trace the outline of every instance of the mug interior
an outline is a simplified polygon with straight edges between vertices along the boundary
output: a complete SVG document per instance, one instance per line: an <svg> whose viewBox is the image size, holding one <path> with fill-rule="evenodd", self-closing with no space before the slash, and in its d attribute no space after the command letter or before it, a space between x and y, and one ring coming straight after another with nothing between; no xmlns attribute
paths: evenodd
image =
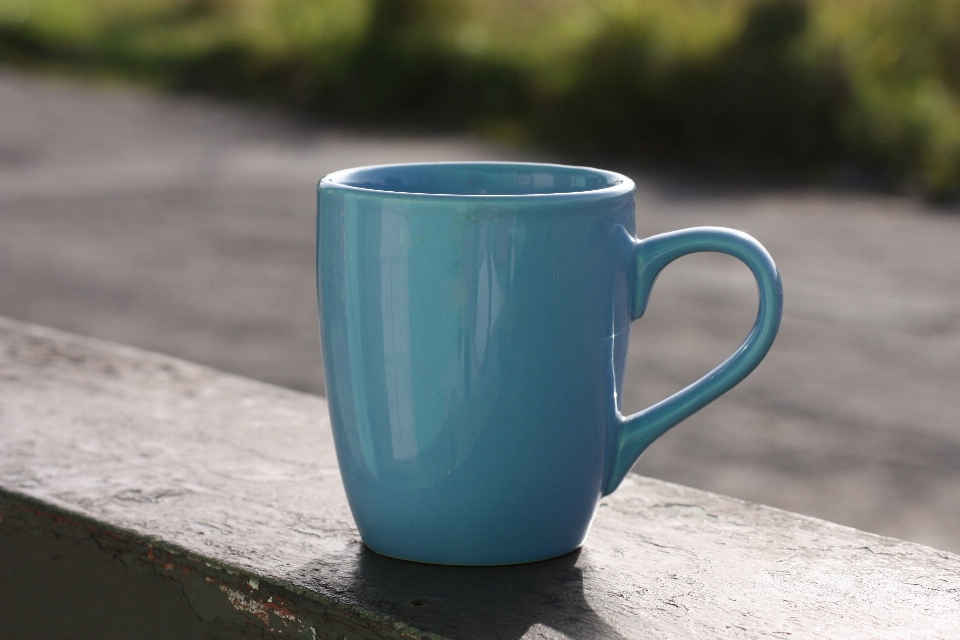
<svg viewBox="0 0 960 640"><path fill-rule="evenodd" d="M544 164L520 163L425 163L417 164L387 165L344 170L329 175L323 180L339 185L376 191L434 195L500 195L504 196L561 194L596 191L623 184L627 180L619 174L591 168Z"/></svg>

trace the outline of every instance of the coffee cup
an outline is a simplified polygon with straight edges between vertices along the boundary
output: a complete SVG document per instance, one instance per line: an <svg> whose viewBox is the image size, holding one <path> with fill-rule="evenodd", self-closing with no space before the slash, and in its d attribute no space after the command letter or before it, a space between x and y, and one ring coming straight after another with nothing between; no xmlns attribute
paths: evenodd
<svg viewBox="0 0 960 640"><path fill-rule="evenodd" d="M528 163L427 163L366 167L335 172L320 180L318 195L318 292L325 381L336 450L348 501L364 543L378 553L405 560L456 565L502 565L542 560L571 552L583 543L601 498L615 490L646 447L660 435L743 380L764 357L776 336L782 312L782 285L772 258L758 242L742 232L714 227L693 228L636 239L634 183L622 174L590 168ZM759 288L759 310L754 326L738 350L708 374L672 396L635 415L622 416L622 389L632 320L643 315L657 274L676 257L703 251L731 254L750 267Z"/></svg>

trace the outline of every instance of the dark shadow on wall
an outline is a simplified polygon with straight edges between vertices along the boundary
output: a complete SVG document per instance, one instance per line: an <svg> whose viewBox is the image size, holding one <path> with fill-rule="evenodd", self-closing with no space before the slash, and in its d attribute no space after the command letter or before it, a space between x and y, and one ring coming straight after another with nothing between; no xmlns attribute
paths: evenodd
<svg viewBox="0 0 960 640"><path fill-rule="evenodd" d="M355 557L345 561L354 565L345 571L342 565L334 570L338 576L331 575L332 567L327 563L304 567L296 572L299 581L343 585L339 591L352 601L389 619L405 623L419 630L454 637L519 639L536 624L548 627L570 638L622 638L613 628L604 622L585 598L583 572L578 565L580 550L555 559L529 564L498 567L460 567L423 564L392 559L375 553L361 545Z"/></svg>

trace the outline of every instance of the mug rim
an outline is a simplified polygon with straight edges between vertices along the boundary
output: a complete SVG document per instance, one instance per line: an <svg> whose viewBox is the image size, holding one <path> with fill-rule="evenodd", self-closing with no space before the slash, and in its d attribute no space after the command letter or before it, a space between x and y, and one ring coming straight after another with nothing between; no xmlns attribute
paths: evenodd
<svg viewBox="0 0 960 640"><path fill-rule="evenodd" d="M323 176L317 185L319 190L337 189L372 196L387 196L401 198L424 199L452 199L504 201L508 200L539 201L554 199L563 200L592 200L621 196L634 192L636 188L634 181L625 175L612 171L585 166L534 162L488 161L439 161L435 162L391 163L353 167L335 171ZM613 183L598 189L575 191L561 191L537 193L511 194L496 193L483 194L434 193L423 191L400 191L347 184L341 181L350 175L361 171L384 170L395 168L438 167L512 168L576 170L596 174Z"/></svg>

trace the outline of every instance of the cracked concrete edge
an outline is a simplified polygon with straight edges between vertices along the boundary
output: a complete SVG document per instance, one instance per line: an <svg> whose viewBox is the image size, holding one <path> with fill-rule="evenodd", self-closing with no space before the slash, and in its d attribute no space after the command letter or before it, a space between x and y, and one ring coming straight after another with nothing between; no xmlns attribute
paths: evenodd
<svg viewBox="0 0 960 640"><path fill-rule="evenodd" d="M419 630L402 622L390 620L369 610L337 602L321 594L207 558L170 543L116 527L50 503L0 488L0 539L12 534L25 534L44 537L65 551L73 545L81 545L122 565L125 573L139 580L162 579L176 583L182 600L196 616L205 637L229 638L250 636L250 631L262 637L284 637L307 640L351 638L382 638L440 640L443 636Z"/></svg>
<svg viewBox="0 0 960 640"><path fill-rule="evenodd" d="M229 406L241 386L313 415L320 400L130 348L0 319L0 341L22 366L7 369L9 408L27 389L37 393L37 401L19 415L18 439L27 449L46 436L69 436L64 447L36 452L58 462L56 474L0 491L0 629L10 633L3 616L13 617L10 593L32 609L20 618L46 614L41 607L74 608L92 600L103 619L113 615L157 619L164 602L125 597L131 612L118 611L125 582L166 583L167 613L171 594L189 604L170 625L191 623L190 633L160 635L145 633L28 634L11 632L11 637L197 638L224 637L435 637L419 630L427 627L451 637L520 637L525 633L555 637L661 637L678 634L702 637L766 637L772 629L816 637L901 637L904 631L952 639L957 627L957 556L740 500L634 476L604 504L587 548L579 556L551 565L508 570L485 581L427 567L415 572L362 550L352 538L329 555L307 544L293 572L270 573L271 567L297 558L296 540L275 544L283 525L271 521L256 540L265 546L243 549L246 531L180 547L182 529L144 526L129 505L113 511L80 508L67 499L80 479L93 484L87 495L95 503L115 489L139 485L107 483L109 462L137 449L107 447L81 464L70 453L83 442L82 423L44 421L33 410L59 413L61 404L101 390L118 401L109 406L131 409L125 390L150 391L151 380L160 379L159 396L172 397L201 383L223 392L213 408ZM112 581L100 578L100 599L51 595L69 578L73 596L89 594L97 577L83 574L82 554L96 555L100 566L116 566ZM450 592L454 582L468 588L434 609L409 610L410 599ZM16 578L32 571L54 586L17 592ZM349 518L346 503L339 498L326 505L337 520ZM206 515L210 506L199 504L179 522L182 526ZM32 480L31 464L21 467L11 455L10 473ZM172 448L208 465L207 450ZM66 578L50 559L57 553L73 568ZM100 406L80 403L71 413L92 416ZM247 518L250 503L228 503ZM150 467L161 471L170 458L157 458ZM282 492L261 496L263 504L273 504ZM243 558L261 557L262 573ZM342 529L334 526L331 539L343 541ZM174 444L180 432L164 431ZM106 443L113 439L109 429L100 434Z"/></svg>

